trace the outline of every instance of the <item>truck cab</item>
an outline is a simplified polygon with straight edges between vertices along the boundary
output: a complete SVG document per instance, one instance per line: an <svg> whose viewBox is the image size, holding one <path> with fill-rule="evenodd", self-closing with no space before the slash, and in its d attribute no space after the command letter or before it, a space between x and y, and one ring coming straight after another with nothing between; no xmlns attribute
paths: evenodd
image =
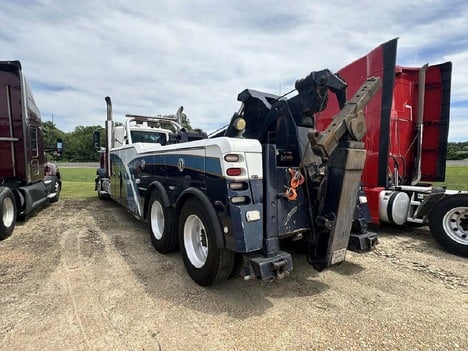
<svg viewBox="0 0 468 351"><path fill-rule="evenodd" d="M45 204L58 200L61 187L60 173L57 168L46 162L45 153L47 149L44 144L42 125L40 112L36 104L31 90L22 72L22 67L20 61L0 61L0 157L1 161L0 166L0 239L5 238L11 234L18 216L25 216ZM58 140L57 147L51 148L61 154L61 140Z"/></svg>
<svg viewBox="0 0 468 351"><path fill-rule="evenodd" d="M393 39L379 46L367 54L339 70L339 74L349 83L348 91L353 94L368 76L378 76L383 80L382 89L378 97L369 104L364 112L367 128L367 132L363 139L368 153L362 179L363 188L367 196L371 219L374 224L389 223L393 225L402 226L412 223L416 225L428 225L433 236L448 252L468 258L468 191L445 189L433 183L445 181L446 160L450 114L452 63L448 62L431 65L425 64L420 67L404 67L396 64L397 39ZM339 108L333 104L317 118L317 129L324 130L328 125Z"/></svg>

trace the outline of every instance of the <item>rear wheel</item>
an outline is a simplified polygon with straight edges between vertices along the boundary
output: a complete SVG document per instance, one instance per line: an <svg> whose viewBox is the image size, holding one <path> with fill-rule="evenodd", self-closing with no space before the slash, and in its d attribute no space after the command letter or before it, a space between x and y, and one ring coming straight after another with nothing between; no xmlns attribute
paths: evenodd
<svg viewBox="0 0 468 351"><path fill-rule="evenodd" d="M233 270L235 260L235 256L234 252L218 247L216 239L216 235L221 235L221 229L217 218L196 199L189 199L184 205L180 213L179 232L179 240L184 264L191 278L200 285L205 286L213 285L221 282L227 279Z"/></svg>
<svg viewBox="0 0 468 351"><path fill-rule="evenodd" d="M98 198L101 200L106 200L110 197L109 196L107 193L103 193L102 190L102 178L98 170L97 175L97 176L95 180L95 189L97 192Z"/></svg>
<svg viewBox="0 0 468 351"><path fill-rule="evenodd" d="M462 194L457 195L452 195L444 198L434 206L429 216L429 227L435 239L451 253L465 257L468 257L468 195Z"/></svg>
<svg viewBox="0 0 468 351"><path fill-rule="evenodd" d="M4 187L0 187L0 240L7 238L12 232L15 226L16 222L16 204L14 196L12 191L8 188Z"/></svg>
<svg viewBox="0 0 468 351"><path fill-rule="evenodd" d="M174 251L178 249L178 238L176 234L173 230L173 208L165 207L163 202L159 193L156 190L152 192L149 203L149 208L148 221L151 234L151 240L152 244L157 251L164 254Z"/></svg>

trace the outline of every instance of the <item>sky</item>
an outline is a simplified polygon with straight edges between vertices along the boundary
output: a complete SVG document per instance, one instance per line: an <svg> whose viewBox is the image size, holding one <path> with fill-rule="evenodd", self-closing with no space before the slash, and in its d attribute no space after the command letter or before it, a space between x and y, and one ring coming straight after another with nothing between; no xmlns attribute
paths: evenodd
<svg viewBox="0 0 468 351"><path fill-rule="evenodd" d="M0 36L1 60L20 60L44 121L53 121L59 129L69 132L78 126L103 125L106 115L105 96L112 97L114 120L123 121L125 114L163 115L175 113L182 104L192 126L210 132L226 124L240 105L237 94L247 88L278 94L291 90L295 81L314 71L326 68L335 71L365 54L382 43L398 37L397 64L417 67L449 61L453 62L449 142L468 141L468 2L464 0L380 0L295 1L245 0L228 1L200 0L196 1L166 0L99 1L3 0L0 6Z"/></svg>

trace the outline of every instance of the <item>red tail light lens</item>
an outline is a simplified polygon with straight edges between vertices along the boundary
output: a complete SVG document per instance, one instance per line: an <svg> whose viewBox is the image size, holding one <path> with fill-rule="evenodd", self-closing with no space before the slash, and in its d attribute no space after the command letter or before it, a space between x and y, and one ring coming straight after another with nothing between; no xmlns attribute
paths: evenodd
<svg viewBox="0 0 468 351"><path fill-rule="evenodd" d="M228 176L240 176L242 172L242 169L240 168L228 168L226 172Z"/></svg>

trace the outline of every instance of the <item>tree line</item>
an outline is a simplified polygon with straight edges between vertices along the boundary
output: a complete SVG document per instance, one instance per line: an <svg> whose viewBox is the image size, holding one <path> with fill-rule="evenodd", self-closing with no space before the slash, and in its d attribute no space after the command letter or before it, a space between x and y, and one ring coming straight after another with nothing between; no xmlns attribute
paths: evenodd
<svg viewBox="0 0 468 351"><path fill-rule="evenodd" d="M62 139L64 147L63 152L60 156L49 155L48 157L56 161L57 160L71 162L99 162L99 154L95 148L93 142L93 131L99 131L101 135L104 135L104 128L98 125L94 126L77 126L73 132L64 132L57 128L55 124L50 121L43 122L43 123L44 144L49 147L54 146L58 138Z"/></svg>
<svg viewBox="0 0 468 351"><path fill-rule="evenodd" d="M466 142L448 143L447 152L447 159L450 160L458 160L467 159L468 157L468 141Z"/></svg>
<svg viewBox="0 0 468 351"><path fill-rule="evenodd" d="M43 129L46 146L50 146L55 145L57 138L63 139L64 149L63 153L60 157L60 161L75 162L99 162L99 155L93 144L93 131L99 131L102 139L105 132L103 127L98 125L92 126L77 126L73 132L64 132L57 128L53 122L48 121L43 123ZM449 142L447 150L447 160L456 160L468 158L468 141L466 142ZM185 117L182 123L186 128L191 129L190 123L189 119ZM53 156L49 156L56 160Z"/></svg>

